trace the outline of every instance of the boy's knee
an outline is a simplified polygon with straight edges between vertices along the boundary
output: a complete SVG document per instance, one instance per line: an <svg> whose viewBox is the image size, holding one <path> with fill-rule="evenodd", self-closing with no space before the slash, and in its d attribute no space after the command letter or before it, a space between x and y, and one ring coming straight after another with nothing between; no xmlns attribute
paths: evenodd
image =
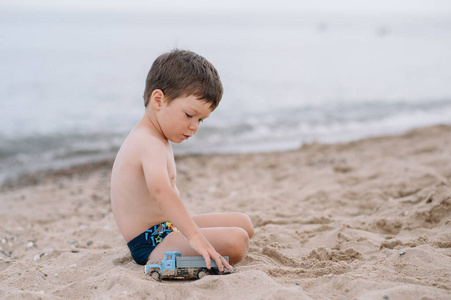
<svg viewBox="0 0 451 300"><path fill-rule="evenodd" d="M233 264L238 262L242 260L245 256L248 250L249 246L249 236L247 231L242 228L232 228L231 232L233 236L229 240L230 242L227 248L229 255L230 262Z"/></svg>
<svg viewBox="0 0 451 300"><path fill-rule="evenodd" d="M237 228L237 230L238 240L242 242L240 243L247 246L249 245L249 238L250 240L249 234L246 229L241 228Z"/></svg>
<svg viewBox="0 0 451 300"><path fill-rule="evenodd" d="M240 223L242 224L241 227L242 228L247 232L249 238L253 238L252 237L254 234L254 230L252 222L250 218L247 214L241 213L237 213L239 216L241 221Z"/></svg>

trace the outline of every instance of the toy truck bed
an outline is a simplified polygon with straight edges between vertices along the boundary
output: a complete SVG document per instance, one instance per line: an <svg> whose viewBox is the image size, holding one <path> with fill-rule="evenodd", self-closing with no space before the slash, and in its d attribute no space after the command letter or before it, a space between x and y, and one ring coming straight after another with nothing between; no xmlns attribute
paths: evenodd
<svg viewBox="0 0 451 300"><path fill-rule="evenodd" d="M206 268L206 264L204 258L199 256L200 257L187 257L177 256L176 259L176 267L179 268ZM215 261L211 259L211 267L213 268L217 268L217 265ZM227 256L223 258L228 262L229 262L229 258Z"/></svg>

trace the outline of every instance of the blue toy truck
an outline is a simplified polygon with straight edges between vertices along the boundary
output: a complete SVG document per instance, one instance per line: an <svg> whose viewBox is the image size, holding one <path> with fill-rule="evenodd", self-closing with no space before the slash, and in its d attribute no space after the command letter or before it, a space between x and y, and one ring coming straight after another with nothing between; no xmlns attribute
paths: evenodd
<svg viewBox="0 0 451 300"><path fill-rule="evenodd" d="M205 261L203 257L182 257L180 252L176 251L169 251L165 253L163 260L150 260L145 267L145 274L150 276L157 281L161 281L162 278L195 278L199 279L209 274L220 274L219 270L215 261L211 260L211 270L207 269ZM230 273L230 271L225 268L223 273ZM228 263L229 261L228 256L224 257Z"/></svg>

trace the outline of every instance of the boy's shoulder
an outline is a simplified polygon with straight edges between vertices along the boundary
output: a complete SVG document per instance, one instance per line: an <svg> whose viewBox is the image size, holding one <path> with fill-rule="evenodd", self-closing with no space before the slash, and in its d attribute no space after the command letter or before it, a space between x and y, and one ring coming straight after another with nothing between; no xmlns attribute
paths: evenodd
<svg viewBox="0 0 451 300"><path fill-rule="evenodd" d="M127 141L128 140L134 144L139 145L143 145L147 147L162 147L166 148L169 143L168 141L163 139L157 134L149 128L145 126L138 124L138 126L134 127L127 137Z"/></svg>
<svg viewBox="0 0 451 300"><path fill-rule="evenodd" d="M126 139L124 143L126 146L124 150L128 152L132 152L136 158L145 156L146 152L148 154L152 153L151 157L155 157L159 153L166 153L169 151L171 151L169 142L161 137L150 128L142 124L139 124L133 128Z"/></svg>

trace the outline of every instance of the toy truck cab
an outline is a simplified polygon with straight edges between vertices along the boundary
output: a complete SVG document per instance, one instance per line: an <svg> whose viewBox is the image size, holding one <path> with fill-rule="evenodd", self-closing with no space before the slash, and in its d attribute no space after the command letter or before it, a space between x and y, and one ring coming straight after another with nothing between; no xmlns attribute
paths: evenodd
<svg viewBox="0 0 451 300"><path fill-rule="evenodd" d="M164 258L161 262L162 266L164 262L164 269L169 270L175 270L176 266L176 256L181 257L181 253L176 251L168 251L170 252L165 252L165 254Z"/></svg>
<svg viewBox="0 0 451 300"><path fill-rule="evenodd" d="M181 257L181 253L177 251L169 251L164 253L164 260L150 260L145 267L145 274L150 276L156 280L160 281L162 277L166 277L175 276L176 272L175 273L176 267L176 256Z"/></svg>
<svg viewBox="0 0 451 300"><path fill-rule="evenodd" d="M145 274L150 276L155 280L159 281L163 278L195 278L199 279L208 274L220 274L219 270L215 262L211 259L211 270L207 269L205 261L203 257L182 257L181 253L177 251L166 251L163 260L149 260L145 268ZM229 261L228 256L223 258ZM227 269L226 273L231 273Z"/></svg>

